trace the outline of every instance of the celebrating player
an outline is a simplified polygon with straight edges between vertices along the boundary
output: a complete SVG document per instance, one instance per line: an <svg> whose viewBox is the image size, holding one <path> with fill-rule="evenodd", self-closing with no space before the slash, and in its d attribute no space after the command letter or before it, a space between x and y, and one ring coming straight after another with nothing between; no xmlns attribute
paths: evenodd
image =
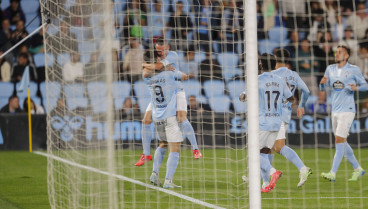
<svg viewBox="0 0 368 209"><path fill-rule="evenodd" d="M330 181L335 181L336 177L336 173L344 155L353 167L354 171L349 181L357 181L359 177L364 175L365 172L356 159L352 149L347 142L347 138L349 134L349 130L354 119L356 112L354 98L354 91L368 91L368 86L358 66L349 64L348 60L350 56L350 49L343 45L339 45L335 55L335 60L336 64L329 65L326 70L324 76L320 82L320 89L324 90L327 84L331 89L332 104L332 124L335 137L335 145L336 152L333 161L331 172L321 174L322 177Z"/></svg>
<svg viewBox="0 0 368 209"><path fill-rule="evenodd" d="M312 171L309 167L306 167L300 158L294 150L289 147L285 145L286 136L288 125L291 119L291 105L293 105L289 102L284 104L283 103L282 114L282 121L281 126L274 145L273 150L283 156L297 167L299 171L299 176L300 180L297 186L301 187L307 180ZM295 71L288 69L288 61L290 57L290 54L288 50L280 48L275 51L276 65L275 70L271 71L272 74L277 75L284 79L287 83L293 96L297 88L302 91L301 99L297 111L297 115L300 119L304 114L304 107L307 100L309 96L309 89L303 81ZM273 156L271 153L268 157L271 163ZM264 184L267 184L267 179L268 178L264 179Z"/></svg>
<svg viewBox="0 0 368 209"><path fill-rule="evenodd" d="M187 118L187 105L185 93L181 85L181 81L178 81L177 102L177 118L179 122L179 127L190 142L192 146L195 159L198 159L202 157L198 147L196 137L192 126ZM166 68L177 69L178 65L176 64L177 60L177 53L169 50L170 49L169 45L165 42L164 38L158 38L155 43L155 48L157 52L158 57L160 58L160 62L152 63L146 63L142 66L148 70L162 70ZM150 155L151 133L152 135L151 128L152 119L151 112L152 105L151 103L147 108L146 112L142 121L143 127L142 135L143 153L139 161L134 165L139 166L152 159L152 156Z"/></svg>
<svg viewBox="0 0 368 209"><path fill-rule="evenodd" d="M151 104L152 118L155 124L156 130L159 136L160 144L155 153L153 167L153 171L149 181L158 186L161 186L158 173L161 164L167 148L169 146L170 153L167 162L166 175L164 184L164 188L174 188L181 187L174 184L172 180L177 167L178 166L180 146L183 140L182 133L179 127L176 115L177 112L176 97L178 86L177 79L187 80L188 76L176 70L174 71L163 71L156 73L153 70L153 75L146 69L144 69L144 80L148 87L151 95ZM146 56L149 52L145 54Z"/></svg>
<svg viewBox="0 0 368 209"><path fill-rule="evenodd" d="M264 155L270 152L274 145L274 143L280 129L281 123L281 113L283 98L292 103L294 99L285 81L280 77L268 71L272 70L271 63L271 59L272 55L264 53L261 57L259 63L262 74L258 76L259 109L259 129L260 151L261 155L260 157L261 171L272 177L269 184L261 189L262 192L270 192L275 187L278 180L282 175L282 172L273 168L268 158ZM240 95L239 100L244 102L246 98L245 91Z"/></svg>

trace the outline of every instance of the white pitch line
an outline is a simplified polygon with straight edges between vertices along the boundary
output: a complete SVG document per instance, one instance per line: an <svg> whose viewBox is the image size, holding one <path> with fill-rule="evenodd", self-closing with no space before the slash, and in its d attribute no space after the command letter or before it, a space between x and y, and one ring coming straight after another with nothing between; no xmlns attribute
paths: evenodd
<svg viewBox="0 0 368 209"><path fill-rule="evenodd" d="M183 199L200 205L205 206L209 208L220 209L226 209L203 201L181 194L167 189L166 189L148 184L120 175L114 174L91 167L79 164L62 158L56 156L50 155L46 153L35 151L33 153L47 157L67 164L84 169L88 170L105 175L114 177L118 179L130 182L134 184L140 185L146 187L172 195Z"/></svg>
<svg viewBox="0 0 368 209"><path fill-rule="evenodd" d="M260 199L267 200L309 200L314 199L312 200L319 199L368 199L368 197L307 197L303 198L303 197L298 198L290 197L286 197L284 198L262 198ZM250 198L218 198L216 199L205 199L208 200L231 200L242 199L246 200Z"/></svg>

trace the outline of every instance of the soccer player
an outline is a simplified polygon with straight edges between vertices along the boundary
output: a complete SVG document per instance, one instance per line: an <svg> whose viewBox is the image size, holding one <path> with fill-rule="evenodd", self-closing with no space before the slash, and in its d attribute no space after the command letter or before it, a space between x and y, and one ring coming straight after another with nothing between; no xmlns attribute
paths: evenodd
<svg viewBox="0 0 368 209"><path fill-rule="evenodd" d="M288 50L281 48L276 50L274 55L276 60L275 70L271 71L272 74L277 75L284 79L287 83L291 92L292 92L293 96L297 87L302 93L300 102L297 111L297 115L300 119L304 114L304 107L310 93L308 88L306 85L296 72L288 69L290 54ZM294 150L289 147L285 145L286 136L288 125L291 119L291 107L292 103L288 102L283 105L282 112L282 121L281 126L274 145L273 150L283 156L297 167L299 171L299 176L300 180L297 186L301 187L307 180L312 171L309 167L306 167L300 158ZM273 154L269 154L268 157L272 164ZM267 185L269 179L264 179L264 184Z"/></svg>
<svg viewBox="0 0 368 209"><path fill-rule="evenodd" d="M169 146L170 153L167 162L166 175L164 184L164 188L176 188L181 187L174 184L172 180L177 167L178 166L180 146L183 139L182 133L179 127L176 115L177 113L176 108L178 83L178 79L184 80L188 79L188 76L176 70L172 71L165 71L157 72L153 71L153 76L151 73L147 73L148 69L144 69L144 80L148 87L151 95L152 117L155 124L156 130L159 136L160 144L158 148L156 149L154 157L153 170L150 180L154 185L161 186L158 173L161 164L167 148Z"/></svg>
<svg viewBox="0 0 368 209"><path fill-rule="evenodd" d="M278 134L282 122L281 118L283 98L290 102L293 102L294 98L285 81L285 80L275 74L268 72L272 69L271 62L272 55L264 53L260 59L259 68L262 74L258 76L259 109L259 129L260 151L261 155L260 158L261 172L267 173L267 175L271 176L271 180L267 186L261 189L262 192L270 192L275 187L278 180L282 175L282 172L273 168L268 158L264 155L270 152L274 145L275 140ZM246 98L245 91L240 95L239 100L244 102Z"/></svg>
<svg viewBox="0 0 368 209"><path fill-rule="evenodd" d="M187 118L187 105L185 93L181 85L181 81L178 81L177 102L177 118L179 122L179 127L190 142L192 146L193 152L195 159L198 159L202 157L198 147L196 137L192 126ZM177 60L177 53L169 50L170 49L169 45L165 42L164 38L158 38L155 43L155 48L157 52L160 62L147 64L149 63L143 64L143 67L147 68L147 70L154 70L158 71L167 69L168 68L171 70L178 69ZM151 140L152 136L151 127L152 120L151 111L152 104L150 104L147 108L146 112L142 121L143 130L142 131L142 135L143 153L139 161L134 165L141 166L146 162L151 160L150 149Z"/></svg>
<svg viewBox="0 0 368 209"><path fill-rule="evenodd" d="M357 181L359 177L364 175L365 172L356 159L352 149L347 142L347 138L349 134L349 130L354 119L356 112L354 98L354 91L368 91L368 86L358 66L349 64L348 61L351 52L349 48L343 45L338 45L335 57L336 64L329 65L326 70L324 76L320 82L320 89L324 90L326 86L330 87L332 100L331 104L332 106L332 124L335 137L335 154L330 172L321 174L322 177L330 181L335 181L336 177L336 173L344 155L353 167L354 171L349 181Z"/></svg>

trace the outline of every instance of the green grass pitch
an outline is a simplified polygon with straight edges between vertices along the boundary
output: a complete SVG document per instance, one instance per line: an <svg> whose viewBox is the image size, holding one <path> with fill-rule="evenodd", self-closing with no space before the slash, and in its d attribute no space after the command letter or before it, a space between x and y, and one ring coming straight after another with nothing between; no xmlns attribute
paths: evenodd
<svg viewBox="0 0 368 209"><path fill-rule="evenodd" d="M275 190L268 194L262 194L262 208L368 208L368 176L364 176L358 182L347 182L352 172L350 164L344 160L341 164L337 176L336 182L328 182L320 177L321 172L329 171L335 149L306 149L302 150L296 149L306 164L314 170L310 178L302 188L297 188L298 178L298 170L281 156L276 154L273 165L284 173ZM174 177L176 183L184 188L172 190L185 195L226 208L248 208L248 185L241 180L241 175L246 173L246 163L245 152L241 150L207 149L201 151L205 158L198 160L194 160L190 150L183 150L177 172ZM47 162L46 157L26 152L19 152L1 151L0 156L0 209L46 209L50 208L47 189ZM203 207L171 195L130 183L117 180L119 208L205 208ZM152 161L141 167L135 167L134 164L137 160L139 151L129 151L129 155L122 153L128 151L121 150L116 154L124 159L119 160L117 166L117 174L148 183L152 168ZM354 150L357 157L363 168L368 169L368 149ZM164 180L167 153L160 171L160 178ZM97 174L97 179L102 178L101 174ZM161 203L156 203L158 198Z"/></svg>

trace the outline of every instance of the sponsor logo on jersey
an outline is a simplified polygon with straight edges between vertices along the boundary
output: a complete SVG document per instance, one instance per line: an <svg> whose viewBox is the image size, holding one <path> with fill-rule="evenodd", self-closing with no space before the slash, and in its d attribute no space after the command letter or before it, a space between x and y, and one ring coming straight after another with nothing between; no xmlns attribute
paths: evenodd
<svg viewBox="0 0 368 209"><path fill-rule="evenodd" d="M337 80L337 81L333 83L333 88L337 91L342 91L340 90L344 89L345 85L344 87L344 83L340 82L342 81Z"/></svg>

